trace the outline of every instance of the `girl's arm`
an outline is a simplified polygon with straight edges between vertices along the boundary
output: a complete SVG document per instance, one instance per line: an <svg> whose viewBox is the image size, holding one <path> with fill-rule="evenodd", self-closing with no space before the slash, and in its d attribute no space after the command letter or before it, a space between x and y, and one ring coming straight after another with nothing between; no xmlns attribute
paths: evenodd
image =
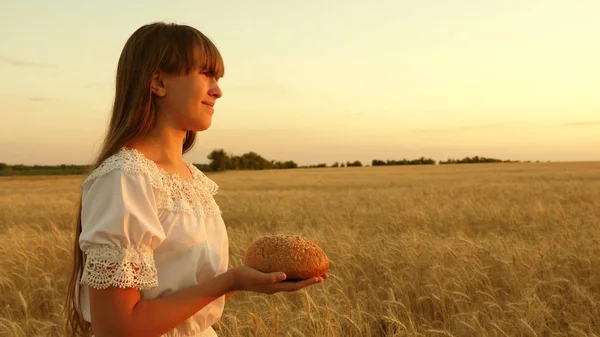
<svg viewBox="0 0 600 337"><path fill-rule="evenodd" d="M216 299L226 294L244 290L270 294L285 291L296 291L322 281L328 275L298 282L281 282L286 279L284 273L263 273L248 267L235 267L205 283L182 290L165 297L151 300L141 300L139 291L132 288L125 289L113 287L101 290L90 288L90 306L93 332L96 337L157 337L166 333Z"/></svg>
<svg viewBox="0 0 600 337"><path fill-rule="evenodd" d="M163 335L216 299L230 292L232 284L230 274L224 273L203 284L184 289L165 297L149 300L142 300L139 291L133 288L125 288L112 287L105 289L90 288L90 307L93 333L97 337L150 337Z"/></svg>

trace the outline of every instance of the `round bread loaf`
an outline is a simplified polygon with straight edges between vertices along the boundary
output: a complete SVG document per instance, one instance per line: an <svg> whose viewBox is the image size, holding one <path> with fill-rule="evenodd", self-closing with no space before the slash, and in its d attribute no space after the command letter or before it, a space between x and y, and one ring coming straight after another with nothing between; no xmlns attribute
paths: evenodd
<svg viewBox="0 0 600 337"><path fill-rule="evenodd" d="M273 235L260 238L251 245L246 251L244 258L244 265L266 273L275 272L284 272L287 276L287 280L291 281L296 280L300 280L323 275L329 269L329 259L323 250L312 241L304 237L296 235Z"/></svg>

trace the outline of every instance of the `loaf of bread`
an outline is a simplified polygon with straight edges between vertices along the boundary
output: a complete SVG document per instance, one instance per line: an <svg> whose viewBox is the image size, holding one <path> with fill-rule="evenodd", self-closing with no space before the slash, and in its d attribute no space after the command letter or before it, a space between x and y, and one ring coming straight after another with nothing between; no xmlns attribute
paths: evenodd
<svg viewBox="0 0 600 337"><path fill-rule="evenodd" d="M301 280L323 275L329 269L329 259L323 250L311 240L302 236L294 235L273 235L260 238L248 247L245 253L244 260L245 265L265 273L276 272L284 272L287 276L287 280L292 281Z"/></svg>

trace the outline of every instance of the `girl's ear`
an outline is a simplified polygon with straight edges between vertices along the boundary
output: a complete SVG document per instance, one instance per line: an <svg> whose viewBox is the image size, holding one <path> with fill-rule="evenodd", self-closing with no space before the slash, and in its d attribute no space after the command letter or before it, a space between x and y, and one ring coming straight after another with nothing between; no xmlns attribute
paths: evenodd
<svg viewBox="0 0 600 337"><path fill-rule="evenodd" d="M151 89L152 93L160 97L164 97L166 94L166 85L162 72L158 71L152 75L151 82Z"/></svg>

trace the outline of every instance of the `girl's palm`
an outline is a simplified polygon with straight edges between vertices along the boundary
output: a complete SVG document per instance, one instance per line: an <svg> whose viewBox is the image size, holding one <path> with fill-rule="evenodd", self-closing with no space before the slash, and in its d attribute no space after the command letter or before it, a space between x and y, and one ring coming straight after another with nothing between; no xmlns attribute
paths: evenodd
<svg viewBox="0 0 600 337"><path fill-rule="evenodd" d="M297 291L308 286L321 282L328 277L327 273L322 276L294 282L284 282L285 278L285 274L281 272L264 273L250 267L242 266L233 269L234 275L234 288L237 290L243 290L271 294L279 292L288 292Z"/></svg>

